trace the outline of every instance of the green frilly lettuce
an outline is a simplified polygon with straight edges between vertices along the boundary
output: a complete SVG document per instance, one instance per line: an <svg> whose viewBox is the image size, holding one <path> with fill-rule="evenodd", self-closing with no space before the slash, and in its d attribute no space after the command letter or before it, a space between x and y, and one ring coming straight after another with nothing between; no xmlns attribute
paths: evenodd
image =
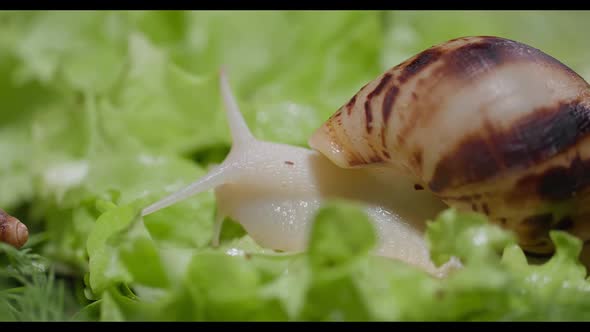
<svg viewBox="0 0 590 332"><path fill-rule="evenodd" d="M260 247L232 220L225 222L220 247L210 246L216 206L213 194L207 191L145 218L138 217L140 208L197 179L226 155L231 143L217 88L219 70L225 66L248 125L259 139L304 146L310 134L368 81L419 51L445 40L467 35L492 34L524 41L558 58L586 77L590 77L587 59L590 54L583 32L590 23L585 12L500 12L252 11L248 12L182 11L30 11L0 12L0 207L24 220L32 234L29 243L21 251L0 247L0 320L182 320L186 321L235 320L325 320L329 321L454 320L590 320L589 286L585 268L578 262L582 241L561 231L550 234L558 252L545 263L530 263L509 232L491 225L484 216L448 210L429 223L426 234L434 263L441 263L452 256L459 257L465 266L442 281L400 262L370 255L377 237L361 207L349 201L328 201L316 214L308 251L299 254L279 253Z"/></svg>

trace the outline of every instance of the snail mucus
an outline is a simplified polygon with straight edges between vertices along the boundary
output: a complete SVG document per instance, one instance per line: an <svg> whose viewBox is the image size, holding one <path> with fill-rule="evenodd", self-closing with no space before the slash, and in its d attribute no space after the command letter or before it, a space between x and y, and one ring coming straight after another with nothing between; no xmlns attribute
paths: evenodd
<svg viewBox="0 0 590 332"><path fill-rule="evenodd" d="M29 232L28 234L28 229L21 221L5 212L4 210L0 209L0 242L4 242L11 245L16 248L21 248L28 240Z"/></svg>
<svg viewBox="0 0 590 332"><path fill-rule="evenodd" d="M490 36L477 36L454 39L427 49L385 72L364 86L317 129L309 139L309 149L258 140L249 131L231 91L225 73L221 73L221 89L232 137L232 148L225 160L200 179L144 209L142 214L147 215L203 191L214 189L218 208L213 244L217 245L222 220L227 216L240 223L254 240L264 247L286 251L305 251L308 230L314 213L325 199L344 198L361 202L374 223L379 239L375 254L403 261L442 277L462 264L454 257L438 268L431 262L424 237L425 223L449 206L463 211L475 211L487 215L490 221L514 231L522 248L529 254L549 255L555 250L548 234L553 229L565 230L587 242L590 238L590 224L586 220L590 214L590 87L586 81L567 66L540 50L516 41Z"/></svg>

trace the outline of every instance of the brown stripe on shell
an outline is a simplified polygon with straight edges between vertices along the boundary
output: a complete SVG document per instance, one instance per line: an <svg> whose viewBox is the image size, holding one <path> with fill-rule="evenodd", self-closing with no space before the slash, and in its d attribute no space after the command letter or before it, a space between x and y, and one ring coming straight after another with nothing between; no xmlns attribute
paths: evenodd
<svg viewBox="0 0 590 332"><path fill-rule="evenodd" d="M361 113L357 119L366 118L365 131L370 134L375 126L376 115L371 111L370 99L378 94L383 94L380 135L366 145L378 145L380 138L379 154L383 159L388 158L383 151L394 151L386 146L393 143L394 133L389 132L388 123L395 111L396 101L401 95L404 83L407 89L415 84L405 84L410 80L415 81L416 89L427 92L436 89L435 96L429 99L429 95L408 91L402 94L412 108L406 111L407 119L402 121L396 131L410 144L415 126L428 127L440 107L440 97L452 93L455 88L465 85L501 64L531 60L543 66L556 66L575 74L572 70L557 60L539 50L518 42L498 37L480 36L476 37L463 37L433 47L394 67L382 76L373 91L368 92L375 81L368 82L341 110L350 116L354 110ZM579 131L574 131L573 143L569 141L572 132L565 129L574 127L576 123L582 128L587 127L586 109L570 110L564 115L555 117L543 122L543 117L532 113L527 124L527 118L507 130L493 131L484 137L478 132L461 140L449 155L443 157L435 167L435 171L427 186L438 194L449 188L492 178L507 169L525 166L550 158L578 140ZM358 166L367 163L369 158L376 161L375 157L364 157L358 153L375 147L370 146L359 152L350 142L345 127L339 118L331 121L338 132L328 138L345 140L337 143L342 146L350 166ZM388 87L383 83L386 78L393 83ZM547 125L549 134L542 132ZM533 141L531 147L527 147L528 141ZM449 80L454 80L454 84L447 84ZM547 142L546 137L554 141Z"/></svg>
<svg viewBox="0 0 590 332"><path fill-rule="evenodd" d="M394 102L396 97L399 92L399 87L395 85L388 89L384 97L383 102L382 110L383 128L386 128L388 121L394 106ZM383 146L385 146L385 139L383 142Z"/></svg>
<svg viewBox="0 0 590 332"><path fill-rule="evenodd" d="M488 144L476 134L471 136L467 137L456 146L453 151L445 156L437 163L433 176L428 185L432 191L438 193L442 192L449 187L480 181L491 177L500 171L495 164L490 152Z"/></svg>
<svg viewBox="0 0 590 332"><path fill-rule="evenodd" d="M540 50L519 42L503 38L488 36L458 38L451 42L447 42L434 48L442 54L436 59L440 64L428 75L428 79L422 79L416 83L416 88L424 92L438 87L433 84L437 84L442 77L446 80L453 79L462 81L466 84L478 79L504 64L531 60L546 66L556 67L582 79L577 73L556 59L548 55ZM405 125L398 132L404 137L413 131L417 124L427 125L435 116L438 103L427 103L416 107ZM452 93L451 90L444 93Z"/></svg>
<svg viewBox="0 0 590 332"><path fill-rule="evenodd" d="M469 43L449 51L444 56L444 60L445 64L438 69L448 75L459 75L464 78L474 78L487 71L488 71L501 64L508 59L514 59L514 47L505 47L508 46L519 46L503 39L485 37L487 38L481 38L476 42Z"/></svg>
<svg viewBox="0 0 590 332"><path fill-rule="evenodd" d="M550 65L559 67L579 77L573 70L558 60L540 50L529 45L512 40L493 36L481 36L475 37L459 38L444 44L453 45L452 41L464 41L464 43L460 43L458 47L448 49L442 56L445 64L438 69L445 75L453 74L462 76L468 79L472 79L485 72L493 68L506 62L510 62L525 59L530 59L546 63Z"/></svg>
<svg viewBox="0 0 590 332"><path fill-rule="evenodd" d="M369 163L380 163L384 161L384 158L380 155L378 150L375 147L372 142L370 137L368 137L366 138L367 142L367 145L369 149L371 154L369 158Z"/></svg>
<svg viewBox="0 0 590 332"><path fill-rule="evenodd" d="M438 62L440 64L426 77L421 77L415 84L414 90L427 91L434 89L441 89L440 82L452 79L467 83L494 69L505 61L512 61L516 59L515 53L508 45L512 45L512 48L517 48L518 43L500 38L483 36L479 37L458 38L450 42L435 46L425 51L417 58L409 62L400 76L402 83L413 77L432 63ZM419 123L426 125L434 116L439 108L440 100L434 101L429 101L427 96L423 96L424 100L419 100L416 93L412 92L414 107L405 125L399 129L399 133L403 138L409 135ZM384 106L384 118L392 112L394 105L387 108ZM446 94L453 92L448 90Z"/></svg>
<svg viewBox="0 0 590 332"><path fill-rule="evenodd" d="M431 64L435 62L440 58L443 53L439 48L439 46L435 46L431 48L424 51L419 54L413 59L408 61L406 65L403 68L397 80L402 84L404 83L414 76L419 73Z"/></svg>
<svg viewBox="0 0 590 332"><path fill-rule="evenodd" d="M479 132L466 136L446 155L437 164L429 186L434 192L441 192L449 188L486 180L493 178L506 169L521 168L533 165L553 157L572 147L590 133L590 108L579 101L561 103L556 106L535 110L516 121L511 127L504 130L488 129L487 138Z"/></svg>
<svg viewBox="0 0 590 332"><path fill-rule="evenodd" d="M588 160L582 161L578 156L570 165L569 167L555 167L543 173L538 179L538 192L541 197L547 200L556 201L573 198L576 193L586 188L590 183L590 161Z"/></svg>
<svg viewBox="0 0 590 332"><path fill-rule="evenodd" d="M394 108L396 99L400 91L401 86L410 79L418 74L431 64L436 62L443 53L438 48L434 47L424 51L411 60L408 60L397 77L397 82L392 87L388 89L383 99L382 106L382 144L385 149L386 147L386 135L388 122ZM417 96L414 92L412 96Z"/></svg>
<svg viewBox="0 0 590 332"><path fill-rule="evenodd" d="M367 95L364 103L365 115L366 127L367 133L370 133L372 129L372 124L373 118L372 114L371 105L372 99L376 96L380 94L383 89L392 78L392 74L388 72L384 74L382 78L376 87Z"/></svg>
<svg viewBox="0 0 590 332"><path fill-rule="evenodd" d="M567 167L563 166L553 167L546 170L539 174L528 175L518 180L513 190L508 196L511 201L518 203L518 197L538 197L546 201L562 201L574 198L576 194L590 186L590 160L583 160L577 155Z"/></svg>
<svg viewBox="0 0 590 332"><path fill-rule="evenodd" d="M350 117L353 108L356 101L357 95L355 94L349 101L346 105L345 107L347 110L347 115L349 115Z"/></svg>
<svg viewBox="0 0 590 332"><path fill-rule="evenodd" d="M347 111L347 115L350 116L351 116L352 112L354 109L358 95L361 91L364 91L369 84L373 82L371 81L369 81L352 97L346 105Z"/></svg>
<svg viewBox="0 0 590 332"><path fill-rule="evenodd" d="M380 94L383 89L387 83L391 80L392 76L393 75L389 72L388 72L383 75L383 76L378 85L367 95L367 99L370 100L377 95Z"/></svg>

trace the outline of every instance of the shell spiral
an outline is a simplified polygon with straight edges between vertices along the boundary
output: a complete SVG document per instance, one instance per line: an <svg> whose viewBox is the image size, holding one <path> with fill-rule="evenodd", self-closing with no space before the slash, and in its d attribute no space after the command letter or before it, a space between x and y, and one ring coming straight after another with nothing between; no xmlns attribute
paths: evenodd
<svg viewBox="0 0 590 332"><path fill-rule="evenodd" d="M21 248L28 240L29 233L27 227L19 220L15 217L11 216L1 209L0 210L0 242L5 242L17 248Z"/></svg>
<svg viewBox="0 0 590 332"><path fill-rule="evenodd" d="M556 229L568 231L586 241L590 239L590 87L585 80L564 64L540 50L516 41L490 36L478 36L455 39L428 49L392 68L364 86L311 136L309 144L340 167L386 167L403 171L419 185L428 189L449 205L464 210L471 210L486 214L491 221L515 231L523 248L529 253L550 254L554 249L549 237L549 231Z"/></svg>

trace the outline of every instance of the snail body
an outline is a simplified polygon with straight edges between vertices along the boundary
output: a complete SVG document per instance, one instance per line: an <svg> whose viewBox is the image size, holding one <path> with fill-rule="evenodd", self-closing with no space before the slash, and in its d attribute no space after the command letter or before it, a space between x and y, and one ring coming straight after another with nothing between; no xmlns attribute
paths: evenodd
<svg viewBox="0 0 590 332"><path fill-rule="evenodd" d="M10 215L1 209L0 210L0 242L4 242L9 244L17 248L21 248L28 240L28 230L26 226L20 221L16 218Z"/></svg>
<svg viewBox="0 0 590 332"><path fill-rule="evenodd" d="M414 183L401 173L377 169L348 169L339 167L320 153L314 150L256 139L249 130L239 110L230 88L226 75L222 71L221 80L221 89L233 143L230 151L223 162L212 169L206 175L184 188L165 197L142 210L142 215L146 216L195 194L214 189L217 205L217 212L212 243L216 247L219 243L219 235L223 220L228 217L240 223L251 237L262 247L289 252L298 252L306 250L308 235L316 212L323 202L331 198L346 199L362 203L377 232L379 243L374 250L375 254L403 261L418 267L435 276L443 276L460 265L456 258L437 268L430 259L428 248L423 236L424 220L433 218L446 207L440 200L428 192L414 190Z"/></svg>
<svg viewBox="0 0 590 332"><path fill-rule="evenodd" d="M223 218L230 217L243 225L248 234L263 247L288 251L305 251L311 221L320 204L328 198L345 198L363 203L380 239L374 253L410 263L438 277L462 265L455 257L437 269L430 259L424 236L425 223L449 206L484 213L490 220L516 232L519 242L527 252L550 253L553 249L547 233L552 229L564 229L587 240L590 230L584 220L590 215L589 192L590 184L590 146L587 135L590 131L590 90L588 84L568 67L543 52L518 42L496 37L467 37L449 41L426 50L387 71L363 87L309 138L310 149L257 140L249 131L231 91L225 74L221 74L221 89L233 141L231 151L223 162L197 181L145 208L142 212L144 216L201 192L214 189L218 208L213 244L217 244Z"/></svg>

